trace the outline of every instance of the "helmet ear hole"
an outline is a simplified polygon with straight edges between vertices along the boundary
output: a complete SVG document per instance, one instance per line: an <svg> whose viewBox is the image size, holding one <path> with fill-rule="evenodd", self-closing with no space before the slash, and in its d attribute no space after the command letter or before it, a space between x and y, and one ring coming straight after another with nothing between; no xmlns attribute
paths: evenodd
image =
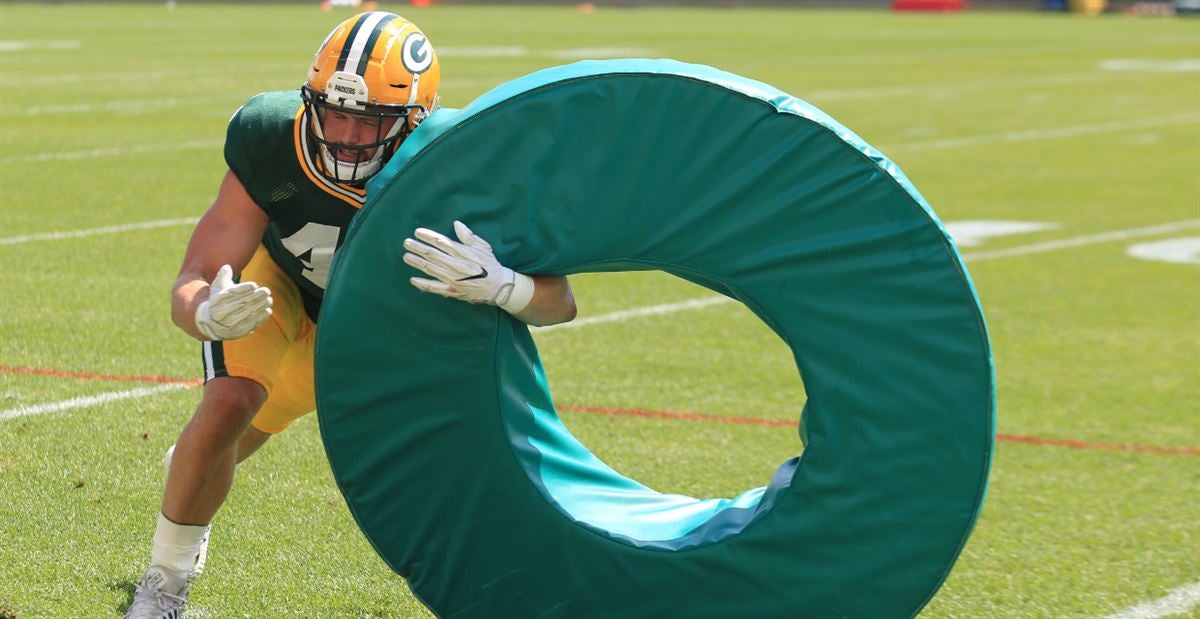
<svg viewBox="0 0 1200 619"><path fill-rule="evenodd" d="M405 132L407 133L413 131L429 114L422 108L416 108L411 110L405 124Z"/></svg>

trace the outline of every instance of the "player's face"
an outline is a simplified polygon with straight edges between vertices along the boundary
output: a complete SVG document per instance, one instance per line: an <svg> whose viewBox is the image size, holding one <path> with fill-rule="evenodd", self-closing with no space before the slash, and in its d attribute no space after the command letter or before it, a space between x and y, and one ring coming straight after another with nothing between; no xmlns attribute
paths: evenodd
<svg viewBox="0 0 1200 619"><path fill-rule="evenodd" d="M353 146L359 146L378 142L390 132L397 119L346 113L333 110L323 110L322 130L326 141ZM365 161L371 158L377 149L351 150L330 148L331 153L337 160L353 163Z"/></svg>

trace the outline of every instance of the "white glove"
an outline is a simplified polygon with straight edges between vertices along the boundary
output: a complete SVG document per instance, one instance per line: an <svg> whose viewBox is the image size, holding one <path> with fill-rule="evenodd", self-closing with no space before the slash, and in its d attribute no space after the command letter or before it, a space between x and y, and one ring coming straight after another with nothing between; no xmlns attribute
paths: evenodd
<svg viewBox="0 0 1200 619"><path fill-rule="evenodd" d="M497 260L489 243L475 234L462 222L454 221L454 228L460 242L456 242L441 234L425 228L418 228L413 232L416 239L406 238L403 245L407 252L403 257L403 262L436 279L410 278L412 285L422 291L469 302L496 305L513 315L527 307L533 295L534 284L531 278L501 265Z"/></svg>
<svg viewBox="0 0 1200 619"><path fill-rule="evenodd" d="M232 340L246 336L259 327L272 313L271 307L273 302L270 290L253 282L233 283L231 266L227 264L220 268L210 286L209 298L198 307L195 316L195 322L198 330L209 340Z"/></svg>

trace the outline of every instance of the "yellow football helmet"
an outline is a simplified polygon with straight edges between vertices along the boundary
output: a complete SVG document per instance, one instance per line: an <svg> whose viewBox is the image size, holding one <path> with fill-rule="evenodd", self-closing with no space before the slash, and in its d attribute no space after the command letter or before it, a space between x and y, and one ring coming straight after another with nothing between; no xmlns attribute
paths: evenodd
<svg viewBox="0 0 1200 619"><path fill-rule="evenodd" d="M310 144L320 150L325 176L341 183L361 184L378 172L408 134L437 107L440 65L431 43L417 26L392 12L373 11L359 14L339 24L324 40L316 53L305 84L300 87L306 108L304 121ZM368 118L371 124L378 127L375 141L365 144L336 143L326 139L325 118L330 112Z"/></svg>

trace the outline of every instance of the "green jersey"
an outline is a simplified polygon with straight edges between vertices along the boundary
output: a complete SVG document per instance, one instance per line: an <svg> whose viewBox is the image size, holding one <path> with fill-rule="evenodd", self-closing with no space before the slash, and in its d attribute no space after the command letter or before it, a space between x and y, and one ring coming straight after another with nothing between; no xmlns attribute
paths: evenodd
<svg viewBox="0 0 1200 619"><path fill-rule="evenodd" d="M360 188L337 183L322 176L318 170L316 145L311 143L304 126L307 117L298 89L259 94L247 101L234 115L229 124L224 150L225 161L257 205L265 211L270 222L262 240L271 257L298 286L308 315L316 321L334 253L344 238L346 228L365 200L365 192Z"/></svg>

